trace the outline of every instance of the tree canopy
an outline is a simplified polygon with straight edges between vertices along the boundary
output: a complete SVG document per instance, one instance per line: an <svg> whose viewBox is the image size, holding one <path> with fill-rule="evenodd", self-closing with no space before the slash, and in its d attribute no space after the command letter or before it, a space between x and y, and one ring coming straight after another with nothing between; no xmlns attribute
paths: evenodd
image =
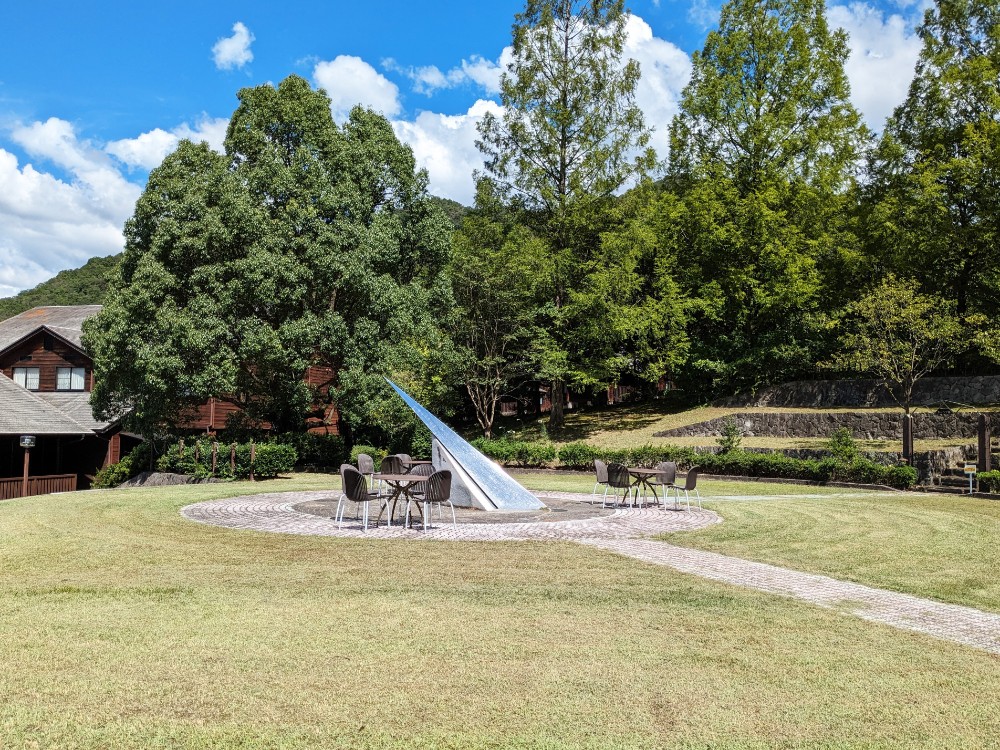
<svg viewBox="0 0 1000 750"><path fill-rule="evenodd" d="M341 128L333 122L327 96L293 75L279 85L243 89L228 129L225 156L186 141L155 170L126 227L126 248L117 279L101 313L88 323L86 333L97 373L93 402L97 413L116 416L129 407L143 423L177 422L184 408L213 396L237 402L250 418L283 429L299 427L317 395L303 379L307 367L314 363L334 368L338 378L332 395L347 422L363 419L383 375L402 365L418 331L434 327L435 311L450 306L450 291L444 274L450 230L447 218L428 201L425 174L416 170L412 151L397 140L384 117L356 107Z"/></svg>

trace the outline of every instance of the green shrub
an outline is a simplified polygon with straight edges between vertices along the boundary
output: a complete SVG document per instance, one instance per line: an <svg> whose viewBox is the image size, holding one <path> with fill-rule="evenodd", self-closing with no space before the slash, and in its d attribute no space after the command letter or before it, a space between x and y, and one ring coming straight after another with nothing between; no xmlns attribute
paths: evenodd
<svg viewBox="0 0 1000 750"><path fill-rule="evenodd" d="M249 478L252 469L255 478L270 478L293 470L298 457L297 452L293 446L277 443L263 443L255 444L252 452L250 443L237 443L235 453L235 472L230 464L231 445L219 443L218 448L216 478ZM157 470L167 472L180 473L200 479L212 476L211 463L212 440L205 438L188 438L182 448L179 441L168 446L157 462ZM251 455L253 451L254 457L251 467Z"/></svg>
<svg viewBox="0 0 1000 750"><path fill-rule="evenodd" d="M1000 492L1000 471L995 470L987 472L980 472L976 474L981 491L992 493Z"/></svg>
<svg viewBox="0 0 1000 750"><path fill-rule="evenodd" d="M850 464L859 458L859 449L850 429L846 427L841 427L834 432L827 444L827 448L835 459L840 462Z"/></svg>
<svg viewBox="0 0 1000 750"><path fill-rule="evenodd" d="M387 450L367 445L355 445L350 452L350 463L357 466L357 458L359 454L365 454L370 456L373 460L375 468L378 468L381 462L388 454Z"/></svg>
<svg viewBox="0 0 1000 750"><path fill-rule="evenodd" d="M593 464L594 460L600 458L598 449L585 443L578 442L564 445L558 449L558 460L560 465L566 468L580 470L593 468Z"/></svg>
<svg viewBox="0 0 1000 750"><path fill-rule="evenodd" d="M275 442L294 447L298 456L297 465L305 467L337 468L346 459L346 451L343 438L338 435L306 433L286 433L276 437Z"/></svg>
<svg viewBox="0 0 1000 750"><path fill-rule="evenodd" d="M488 457L504 465L522 467L539 467L544 466L555 461L557 453L555 446L549 443L538 443L523 441L519 441L503 438L488 440L484 438L479 438L470 443Z"/></svg>
<svg viewBox="0 0 1000 750"><path fill-rule="evenodd" d="M98 471L92 483L92 488L111 488L119 485L146 469L149 461L151 448L148 443L141 443L124 456L118 463L105 467Z"/></svg>
<svg viewBox="0 0 1000 750"><path fill-rule="evenodd" d="M743 428L731 417L727 417L724 421L721 430L721 434L718 440L718 445L723 453L728 453L739 449L742 441L743 433Z"/></svg>

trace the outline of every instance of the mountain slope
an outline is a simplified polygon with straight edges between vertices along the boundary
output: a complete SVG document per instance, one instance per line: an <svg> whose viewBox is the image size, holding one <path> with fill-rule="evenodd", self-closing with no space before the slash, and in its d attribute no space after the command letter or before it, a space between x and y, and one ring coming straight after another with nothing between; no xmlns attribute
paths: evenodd
<svg viewBox="0 0 1000 750"><path fill-rule="evenodd" d="M37 306L50 305L68 305L99 304L103 302L109 284L109 280L120 259L120 255L92 258L83 267L62 271L53 278L31 289L26 290L13 297L0 299L0 320L6 319Z"/></svg>

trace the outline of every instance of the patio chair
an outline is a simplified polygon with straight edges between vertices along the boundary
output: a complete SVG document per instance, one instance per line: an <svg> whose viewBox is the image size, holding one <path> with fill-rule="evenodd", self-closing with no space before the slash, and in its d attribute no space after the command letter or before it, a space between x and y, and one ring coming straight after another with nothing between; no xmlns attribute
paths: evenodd
<svg viewBox="0 0 1000 750"><path fill-rule="evenodd" d="M605 489L604 498L602 502L602 507L606 507L608 489L612 489L612 495L614 499L614 504L618 505L618 499L617 495L619 489L623 490L622 500L630 497L630 491L632 488L631 476L628 470L624 465L616 463L607 464L608 478L608 483Z"/></svg>
<svg viewBox="0 0 1000 750"><path fill-rule="evenodd" d="M608 482L608 468L606 463L595 458L594 465L596 479L592 495L591 505L595 503L596 497L596 492L600 486L607 486Z"/></svg>
<svg viewBox="0 0 1000 750"><path fill-rule="evenodd" d="M374 462L372 457L367 454L359 453L357 456L357 467L360 473L366 476L371 480L372 476L374 473Z"/></svg>
<svg viewBox="0 0 1000 750"><path fill-rule="evenodd" d="M406 513L406 525L409 526L410 502L422 503L423 527L427 531L431 507L436 504L440 507L443 503L447 502L451 508L453 519L453 526L458 526L454 506L450 499L450 494L452 478L451 470L439 470L430 475L424 486L423 494L419 497L413 496L408 497Z"/></svg>
<svg viewBox="0 0 1000 750"><path fill-rule="evenodd" d="M673 488L675 492L675 507L679 506L680 492L684 492L687 509L690 510L690 493L694 491L700 510L702 507L700 493L696 487L698 475L700 471L700 467L695 466L690 469L685 478L685 484L682 486L674 484Z"/></svg>
<svg viewBox="0 0 1000 750"><path fill-rule="evenodd" d="M343 464L340 471L343 487L343 491L339 499L335 518L338 523L338 529L343 527L343 516L347 502L354 502L357 506L362 506L363 528L367 530L369 515L369 508L371 501L380 499L378 493L369 491L365 477L353 466L349 464Z"/></svg>
<svg viewBox="0 0 1000 750"><path fill-rule="evenodd" d="M665 505L665 496L673 488L676 477L676 462L665 461L658 463L656 468L661 472L647 480L648 485L655 491L655 487L660 487L663 494L660 499L661 504Z"/></svg>

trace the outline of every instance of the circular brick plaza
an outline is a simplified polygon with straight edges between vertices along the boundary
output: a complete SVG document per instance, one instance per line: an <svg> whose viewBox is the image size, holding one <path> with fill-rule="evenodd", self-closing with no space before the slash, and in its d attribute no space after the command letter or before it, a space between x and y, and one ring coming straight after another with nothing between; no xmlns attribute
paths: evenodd
<svg viewBox="0 0 1000 750"><path fill-rule="evenodd" d="M449 508L445 507L441 519L435 514L432 528L425 531L418 525L411 530L396 520L390 528L383 522L376 528L371 521L366 532L352 515L345 517L342 529L333 518L340 495L338 491L259 494L199 503L182 508L181 514L189 520L234 529L293 534L380 539L428 539L458 541L496 541L614 539L640 538L662 533L698 529L721 521L720 517L712 511L697 509L674 510L668 503L667 508L602 508L599 502L591 504L591 495L547 492L537 494L549 507L546 511L497 513L460 509L458 526L452 525ZM377 513L373 505L372 518ZM353 514L353 503L348 510Z"/></svg>

